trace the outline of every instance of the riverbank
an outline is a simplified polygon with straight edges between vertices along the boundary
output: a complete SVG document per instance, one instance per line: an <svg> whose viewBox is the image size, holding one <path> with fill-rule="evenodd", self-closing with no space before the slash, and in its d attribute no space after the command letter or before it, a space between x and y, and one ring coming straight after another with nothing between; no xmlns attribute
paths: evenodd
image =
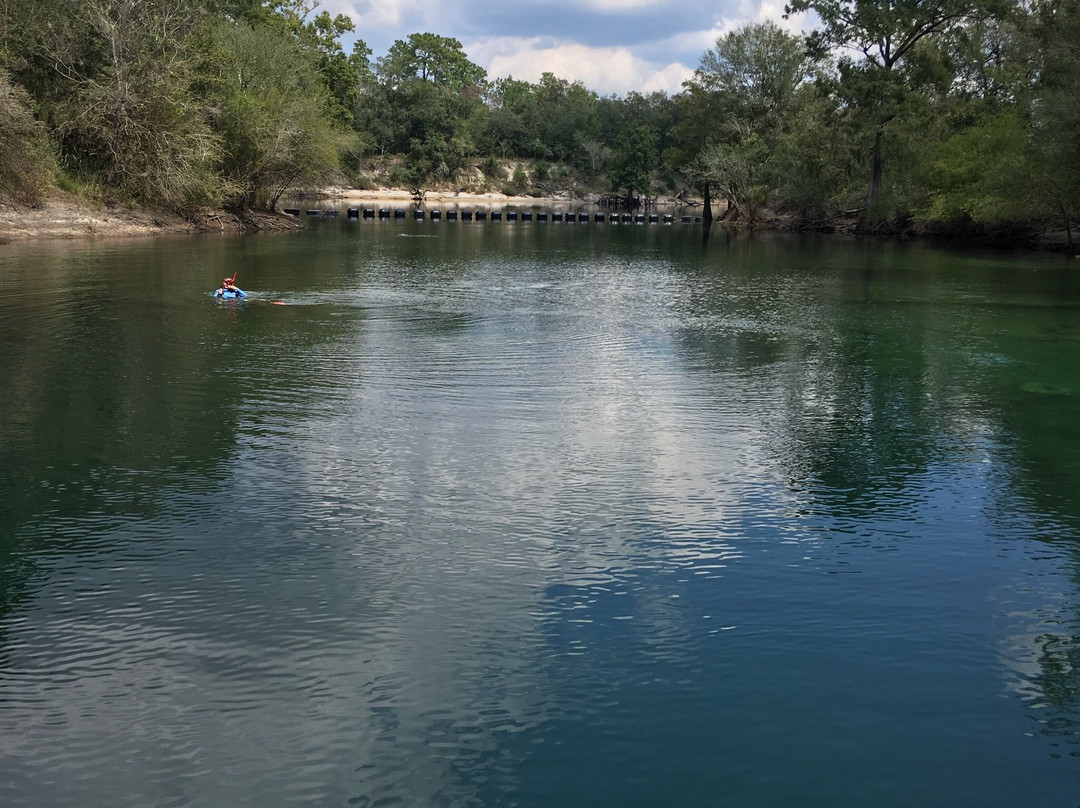
<svg viewBox="0 0 1080 808"><path fill-rule="evenodd" d="M407 206L420 201L427 207L450 206L469 206L481 208L520 207L537 206L556 209L561 206L576 207L593 204L595 200L572 195L558 195L541 197L521 195L515 196L497 192L473 192L446 190L433 190L425 192L419 201L409 190L397 188L384 188L360 190L351 188L329 188L322 191L291 197L296 201L314 200L349 206L376 205L380 203L388 203L397 206Z"/></svg>
<svg viewBox="0 0 1080 808"><path fill-rule="evenodd" d="M245 233L302 229L307 226L303 220L277 212L252 211L236 212L213 209L202 210L189 218L170 212L118 206L109 206L57 191L38 207L19 206L0 199L0 244L35 240L151 236L176 234ZM529 206L570 207L591 204L591 200L568 197L509 196L501 193L471 193L448 191L434 191L426 194L424 200L427 205L467 205L477 207ZM385 204L410 206L415 200L409 190L388 188L369 190L332 188L289 198L302 202L334 207Z"/></svg>
<svg viewBox="0 0 1080 808"><path fill-rule="evenodd" d="M18 206L0 198L0 244L44 240L196 234L234 234L302 230L308 225L303 219L277 212L203 209L188 218L171 212L105 205L57 190L39 207ZM1021 226L970 229L957 226L916 228L909 224L887 227L868 235L882 239L926 239L947 244L970 243L1001 249L1030 249L1074 253L1075 247L1064 231ZM442 190L426 192L422 201L427 208L447 207L486 209L539 207L554 210L575 210L594 205L596 200L566 195L542 197ZM297 195L281 202L281 207L316 205L325 208L364 207L408 207L418 200L406 189L384 188L373 189L329 188L321 192ZM749 227L760 230L817 232L822 234L859 235L858 221L855 217L833 219L809 225L792 217L768 216ZM702 214L702 204L671 199L657 199L656 208L697 216Z"/></svg>
<svg viewBox="0 0 1080 808"><path fill-rule="evenodd" d="M57 191L38 207L27 207L0 200L0 244L35 240L151 236L176 234L243 233L304 229L305 221L277 212L252 211L236 212L205 208L189 218L170 212L118 206L109 206ZM428 193L424 201L431 206L451 204L494 207L541 205L548 206L589 204L589 200L564 197L509 196L501 193L465 193L446 191ZM387 203L404 206L414 202L412 194L404 189L359 190L332 188L317 194L307 194L292 199L317 200L319 204L332 203L336 206Z"/></svg>
<svg viewBox="0 0 1080 808"><path fill-rule="evenodd" d="M1009 251L1026 249L1073 254L1077 247L1065 230L1029 222L1003 223L991 226L960 222L923 222L890 220L869 231L863 225L857 211L848 211L813 221L794 215L761 210L757 219L751 223L724 219L726 204L723 200L713 200L713 226L738 232L765 231L814 234L823 236L856 237L907 242L922 241L955 248L977 247ZM382 188L371 190L329 188L322 191L294 197L294 206L303 207L308 204L338 207L389 207L406 208L419 201L428 209L448 208L499 209L504 208L536 208L555 211L602 210L596 207L597 196L588 197L561 195L544 197L438 190L428 191L420 201L406 189ZM647 212L672 213L677 216L701 217L704 209L702 200L660 197L652 199L652 207Z"/></svg>
<svg viewBox="0 0 1080 808"><path fill-rule="evenodd" d="M246 233L259 231L303 229L304 224L284 214L252 211L234 212L212 209L201 210L188 218L169 212L111 206L85 200L74 195L57 192L38 207L19 206L0 200L0 244L46 239L68 239L108 237L132 237L177 234L220 233Z"/></svg>

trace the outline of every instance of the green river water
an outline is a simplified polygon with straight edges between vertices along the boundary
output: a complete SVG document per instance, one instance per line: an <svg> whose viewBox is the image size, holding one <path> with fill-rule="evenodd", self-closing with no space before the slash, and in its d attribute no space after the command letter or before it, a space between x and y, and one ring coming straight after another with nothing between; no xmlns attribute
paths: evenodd
<svg viewBox="0 0 1080 808"><path fill-rule="evenodd" d="M682 806L1073 806L1080 804L1080 268L1061 256L980 254L874 242L701 234L698 225L324 221L299 234L0 246L0 806ZM232 271L250 299L222 304L209 294Z"/></svg>

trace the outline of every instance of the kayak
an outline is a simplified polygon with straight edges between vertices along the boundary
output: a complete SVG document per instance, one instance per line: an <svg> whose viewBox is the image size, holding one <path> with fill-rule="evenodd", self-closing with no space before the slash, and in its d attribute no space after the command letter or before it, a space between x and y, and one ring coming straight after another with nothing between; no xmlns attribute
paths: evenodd
<svg viewBox="0 0 1080 808"><path fill-rule="evenodd" d="M247 297L247 294L241 290L237 289L235 291L218 289L214 292L213 296L220 299L234 299Z"/></svg>

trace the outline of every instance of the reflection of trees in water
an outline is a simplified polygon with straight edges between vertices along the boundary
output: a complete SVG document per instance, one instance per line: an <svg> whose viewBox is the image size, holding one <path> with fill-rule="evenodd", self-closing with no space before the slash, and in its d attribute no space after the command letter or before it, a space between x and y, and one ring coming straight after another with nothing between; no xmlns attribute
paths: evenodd
<svg viewBox="0 0 1080 808"><path fill-rule="evenodd" d="M1055 302L1053 278L1038 278L1033 289L1013 277L989 279L1002 288L973 294L963 284L951 289L948 278L918 276L891 286L879 271L811 273L812 283L793 272L742 272L745 255L732 251L721 275L702 277L685 299L683 346L691 361L716 374L718 396L733 390L772 406L765 431L768 449L786 476L799 516L819 514L846 525L867 516L904 518L916 513L926 495L921 477L948 466L960 474L982 474L991 488L988 518L999 528L1004 546L1026 552L1030 541L1049 545L1055 582L1062 568L1073 578L1064 591L1025 590L1019 598L1038 605L1027 627L1004 643L1002 654L1014 677L1012 687L1061 754L1080 755L1080 484L1080 434L1075 428L1080 412L1079 324L1072 308L1018 306L1010 301L1035 298ZM1020 620L1012 610L1003 610L1002 620ZM898 539L876 535L875 547ZM867 539L867 531L857 531L845 540Z"/></svg>
<svg viewBox="0 0 1080 808"><path fill-rule="evenodd" d="M1061 745L1071 756L1080 756L1080 635L1080 627L1074 623L1070 634L1058 634L1046 633L1037 637L1038 661L1040 671L1033 683L1041 694L1041 702L1029 705L1035 709L1035 717L1043 726L1043 734L1055 739L1055 746Z"/></svg>
<svg viewBox="0 0 1080 808"><path fill-rule="evenodd" d="M329 387L318 379L332 367L290 361L314 339L301 309L248 305L243 309L191 297L189 289L169 290L170 279L181 275L190 256L169 257L164 249L153 254L160 270L139 275L139 289L127 284L130 265L146 262L147 252L117 250L57 252L34 266L23 267L31 294L11 296L0 309L0 412L0 609L3 616L29 591L41 553L96 553L110 525L155 516L168 492L211 492L222 484L225 464L237 447L237 430L250 413L246 401L289 401L297 417L318 405L303 391ZM334 339L345 318L322 323L316 340Z"/></svg>
<svg viewBox="0 0 1080 808"><path fill-rule="evenodd" d="M720 311L704 329L685 332L686 347L717 371L729 373L752 394L771 403L770 446L794 489L833 494L833 505L869 510L893 494L906 478L924 471L938 449L929 443L935 436L964 428L962 416L946 383L956 372L950 352L928 349L925 335L931 316L914 308L899 310L864 299L864 277L807 278L791 272L755 278L744 285L737 282L695 302L702 310Z"/></svg>
<svg viewBox="0 0 1080 808"><path fill-rule="evenodd" d="M1030 715L1061 755L1080 756L1080 501L1080 432L1076 428L1080 415L1080 321L1073 307L1062 303L1076 299L1076 277L1060 280L1047 272L1048 295L1026 306L1012 306L996 313L999 353L1009 361L996 363L987 374L986 392L1000 445L997 453L1010 495L1015 496L1011 511L1031 515L1032 524L1025 534L1041 543L1040 563L1051 563L1069 576L1067 590L1050 589L1051 575L1043 582L1026 582L1023 590L1039 598L1032 613L1022 615L1027 625L1004 644L1003 656L1014 677L1014 688L1024 701ZM1002 522L1012 514L1001 513Z"/></svg>
<svg viewBox="0 0 1080 808"><path fill-rule="evenodd" d="M1010 404L999 409L1004 433L1009 436L1009 449L1012 455L1010 487L1024 511L1040 515L1034 536L1046 544L1046 558L1069 572L1069 591L1043 593L1054 605L1042 607L1029 621L1031 630L1011 638L1003 653L1017 681L1016 688L1041 734L1050 740L1057 756L1080 757L1080 570L1080 455L1075 429L1059 427L1067 421L1076 422L1076 398L1033 396L1014 384L1009 384L1004 394Z"/></svg>
<svg viewBox="0 0 1080 808"><path fill-rule="evenodd" d="M1075 602L1067 602L1054 609L1037 609L1032 614L1010 615L1010 619L1023 619L1027 624L1023 630L1006 638L1001 645L1002 660L1009 672L1009 688L1024 702L1026 714L1038 725L1038 733L1048 739L1055 757L1080 757L1080 623Z"/></svg>

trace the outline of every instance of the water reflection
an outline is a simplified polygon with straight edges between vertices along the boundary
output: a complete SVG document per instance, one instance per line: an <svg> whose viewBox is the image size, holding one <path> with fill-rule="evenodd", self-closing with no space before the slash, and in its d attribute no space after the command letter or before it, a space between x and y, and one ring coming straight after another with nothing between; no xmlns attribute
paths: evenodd
<svg viewBox="0 0 1080 808"><path fill-rule="evenodd" d="M712 237L707 246L650 228L424 229L411 222L397 229L326 228L292 238L63 251L14 262L1 290L1 424L0 705L0 798L9 803L85 804L87 794L107 794L110 804L519 804L992 804L1060 801L1073 784L1055 757L1073 748L1076 567L1075 430L1074 355L1058 348L1078 333L1075 307L1009 307L1073 294L1058 272L1017 282L1015 270L928 252ZM224 309L206 297L226 266L251 279L252 300ZM35 296L19 291L37 270L50 279Z"/></svg>

